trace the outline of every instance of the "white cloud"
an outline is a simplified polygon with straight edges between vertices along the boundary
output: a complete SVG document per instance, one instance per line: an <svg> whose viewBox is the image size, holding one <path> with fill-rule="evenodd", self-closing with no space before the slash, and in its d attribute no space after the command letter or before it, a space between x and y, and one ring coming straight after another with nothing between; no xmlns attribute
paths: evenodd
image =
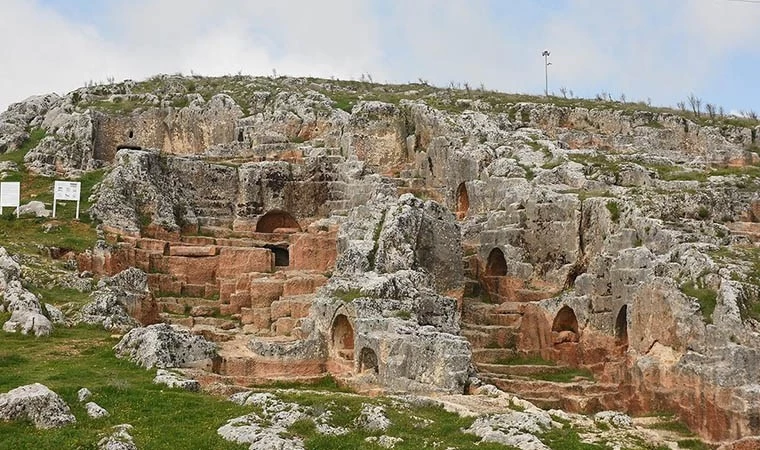
<svg viewBox="0 0 760 450"><path fill-rule="evenodd" d="M327 2L284 2L255 4L244 0L229 0L213 3L200 0L120 0L112 4L105 22L96 25L76 23L36 3L23 0L4 0L0 7L0 38L6 45L0 46L0 60L5 61L0 76L0 108L33 94L54 91L64 92L80 86L89 80L104 80L108 77L140 79L157 73L194 72L209 75L237 73L270 74L273 68L282 74L351 78L367 72L385 77L380 61L379 30L366 2L335 0Z"/></svg>
<svg viewBox="0 0 760 450"><path fill-rule="evenodd" d="M495 16L492 2L483 0L389 0L379 3L369 0L296 1L198 0L112 0L98 23L76 23L42 6L37 0L1 0L0 5L0 62L0 108L31 94L74 89L88 80L103 80L107 77L140 79L157 73L194 72L209 75L235 73L270 74L273 68L281 74L353 78L370 72L376 80L404 82L424 78L440 85L461 81L512 92L541 92L543 88L543 62L539 52L545 48L552 50L551 90L564 86L589 97L602 90L636 99L651 97L658 103L673 103L690 92L701 92L710 78L719 72L728 55L743 51L758 58L757 43L760 39L760 6L714 0L681 0L673 3L660 0L568 0L534 10L526 0L514 3L545 15L531 18L518 5Z"/></svg>
<svg viewBox="0 0 760 450"><path fill-rule="evenodd" d="M96 29L85 26L74 26L55 13L40 8L36 3L23 0L5 0L0 7L0 47L0 59L3 63L0 69L0 110L9 103L20 100L30 95L52 91L67 91L80 86L89 79L104 79L107 75L124 69L123 61L113 56L113 48L99 40Z"/></svg>

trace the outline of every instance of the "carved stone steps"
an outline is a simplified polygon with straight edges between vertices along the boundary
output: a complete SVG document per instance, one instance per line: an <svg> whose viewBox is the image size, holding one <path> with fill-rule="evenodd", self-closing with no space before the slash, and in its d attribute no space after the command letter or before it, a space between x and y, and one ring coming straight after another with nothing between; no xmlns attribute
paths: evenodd
<svg viewBox="0 0 760 450"><path fill-rule="evenodd" d="M476 365L480 363L493 363L500 360L514 358L518 354L515 350L506 348L474 348L472 352L473 354L473 361Z"/></svg>
<svg viewBox="0 0 760 450"><path fill-rule="evenodd" d="M515 349L517 338L519 331L517 327L510 326L488 325L476 325L469 323L462 323L461 334L469 341L474 348L494 348L492 347Z"/></svg>
<svg viewBox="0 0 760 450"><path fill-rule="evenodd" d="M200 316L205 315L214 315L214 311L210 310L216 309L215 313L219 314L219 301L195 297L158 297L156 300L161 312L182 315ZM203 311L211 311L206 313Z"/></svg>
<svg viewBox="0 0 760 450"><path fill-rule="evenodd" d="M486 304L480 305L470 305L464 304L462 314L462 326L478 326L482 325L511 327L518 329L521 323L522 314L509 312L504 313L498 312L498 310L490 305Z"/></svg>
<svg viewBox="0 0 760 450"><path fill-rule="evenodd" d="M618 391L618 385L614 384L604 384L589 380L580 380L568 382L556 382L552 381L538 380L525 376L520 376L502 375L490 373L482 373L478 376L483 380L488 382L507 392L518 394L523 393L528 393L529 395L547 397L551 396L560 397L575 395L576 396L590 396L602 394L616 394Z"/></svg>
<svg viewBox="0 0 760 450"><path fill-rule="evenodd" d="M487 374L491 376L498 376L503 375L515 377L537 375L553 374L560 373L568 369L568 366L546 365L523 365L493 364L481 363L477 365L477 367L480 373Z"/></svg>

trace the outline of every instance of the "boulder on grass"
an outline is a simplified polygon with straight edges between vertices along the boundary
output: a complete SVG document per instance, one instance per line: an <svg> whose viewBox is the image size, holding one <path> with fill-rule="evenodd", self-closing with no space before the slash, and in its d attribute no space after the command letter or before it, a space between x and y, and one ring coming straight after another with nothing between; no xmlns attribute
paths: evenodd
<svg viewBox="0 0 760 450"><path fill-rule="evenodd" d="M147 327L135 328L129 331L114 348L117 357L126 358L145 368L204 367L210 366L212 360L217 354L217 346L200 336L193 335L189 331L177 329L167 324L155 324Z"/></svg>
<svg viewBox="0 0 760 450"><path fill-rule="evenodd" d="M0 395L0 420L9 421L20 421L27 420L33 423L37 429L47 429L61 427L76 422L76 418L72 415L69 407L61 397L42 384L37 383L29 385L22 386Z"/></svg>

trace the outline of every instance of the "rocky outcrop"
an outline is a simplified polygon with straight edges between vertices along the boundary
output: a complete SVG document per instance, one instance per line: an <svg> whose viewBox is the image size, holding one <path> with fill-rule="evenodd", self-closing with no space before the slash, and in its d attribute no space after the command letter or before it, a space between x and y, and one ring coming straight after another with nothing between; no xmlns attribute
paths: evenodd
<svg viewBox="0 0 760 450"><path fill-rule="evenodd" d="M108 436L101 439L98 443L98 450L137 450L137 446L135 444L130 432L134 428L128 424L122 424L113 427L114 432Z"/></svg>
<svg viewBox="0 0 760 450"><path fill-rule="evenodd" d="M405 391L426 391L463 392L470 372L471 351L469 343L459 335L459 316L456 300L439 294L452 288L451 280L458 280L457 273L461 274L459 235L453 216L433 202L422 202L408 194L397 201L383 197L365 206L354 209L342 225L339 235L339 256L333 276L314 301L301 329L307 337L299 343L280 344L255 339L248 344L251 349L262 356L313 359L325 358L351 373L361 374L368 383L378 383L390 389Z"/></svg>
<svg viewBox="0 0 760 450"><path fill-rule="evenodd" d="M46 429L62 427L76 422L76 418L72 415L68 406L62 398L42 384L36 383L30 385L22 386L0 395L0 420L9 421L30 421L37 429Z"/></svg>
<svg viewBox="0 0 760 450"><path fill-rule="evenodd" d="M305 448L303 442L299 437L283 437L282 434L293 424L299 420L307 418L306 410L297 404L284 402L270 393L252 394L248 392L244 392L231 397L231 400L239 404L256 406L262 409L261 415L254 413L232 419L216 431L225 440L241 444L250 444L249 450L265 450L274 448L285 450L297 450Z"/></svg>
<svg viewBox="0 0 760 450"><path fill-rule="evenodd" d="M49 94L47 95L33 96L23 101L10 105L6 111L0 113L0 154L17 150L29 137L28 129L31 127L39 127L46 113L52 108L61 102L61 98L55 94Z"/></svg>
<svg viewBox="0 0 760 450"><path fill-rule="evenodd" d="M48 133L35 148L30 151L24 158L25 166L32 171L47 176L61 176L74 177L79 176L85 171L95 170L103 166L104 162L95 159L93 150L94 136L94 127L92 115L88 112L83 113L73 112L57 114L47 126Z"/></svg>
<svg viewBox="0 0 760 450"><path fill-rule="evenodd" d="M85 404L85 408L89 417L95 419L109 416L110 415L107 410L106 410L96 403L94 402L88 402Z"/></svg>
<svg viewBox="0 0 760 450"><path fill-rule="evenodd" d="M3 330L7 332L20 332L23 334L32 334L36 336L47 336L52 332L53 326L46 314L48 314L44 307L40 302L37 296L23 288L19 280L13 280L5 288L0 306L0 310L12 313L11 316L3 325Z"/></svg>
<svg viewBox="0 0 760 450"><path fill-rule="evenodd" d="M101 279L98 284L98 289L91 294L92 301L82 307L79 321L89 324L96 324L102 326L106 329L124 332L141 325L135 317L140 318L147 323L157 320L156 307L147 285L147 273L135 268L129 268L110 278Z"/></svg>
<svg viewBox="0 0 760 450"><path fill-rule="evenodd" d="M196 392L200 391L200 383L196 380L189 379L181 375L174 372L158 368L156 376L153 380L154 384L162 384L168 386L169 388L173 388Z"/></svg>
<svg viewBox="0 0 760 450"><path fill-rule="evenodd" d="M210 365L210 361L216 354L216 346L202 337L193 335L188 331L176 329L166 324L158 324L140 328L135 328L129 331L114 348L117 357L128 359L140 366L146 368L200 367Z"/></svg>

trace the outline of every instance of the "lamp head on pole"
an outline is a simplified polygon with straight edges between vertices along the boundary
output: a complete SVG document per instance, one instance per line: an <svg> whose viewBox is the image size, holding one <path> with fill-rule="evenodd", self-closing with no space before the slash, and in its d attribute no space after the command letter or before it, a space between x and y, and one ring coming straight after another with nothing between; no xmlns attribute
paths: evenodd
<svg viewBox="0 0 760 450"><path fill-rule="evenodd" d="M550 52L548 50L544 50L542 54L542 56L547 57L551 56L550 55Z"/></svg>

